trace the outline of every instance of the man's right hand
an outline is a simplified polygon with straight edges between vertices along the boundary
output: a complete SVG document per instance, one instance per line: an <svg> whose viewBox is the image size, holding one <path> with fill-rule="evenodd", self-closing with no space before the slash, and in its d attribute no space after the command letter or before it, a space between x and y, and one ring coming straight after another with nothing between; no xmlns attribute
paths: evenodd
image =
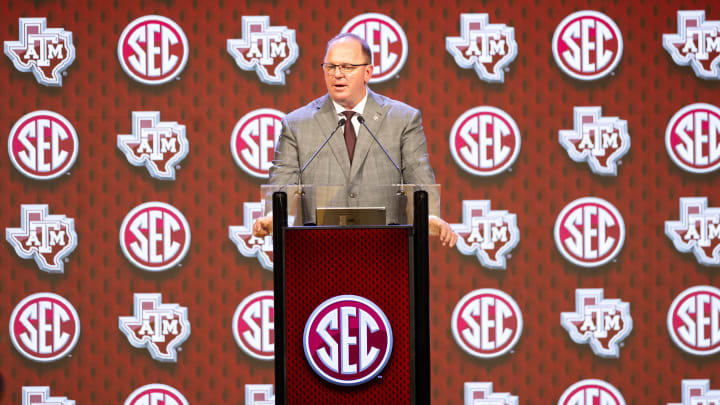
<svg viewBox="0 0 720 405"><path fill-rule="evenodd" d="M262 238L272 233L273 227L273 220L272 215L261 217L256 219L253 225L253 236L257 237Z"/></svg>

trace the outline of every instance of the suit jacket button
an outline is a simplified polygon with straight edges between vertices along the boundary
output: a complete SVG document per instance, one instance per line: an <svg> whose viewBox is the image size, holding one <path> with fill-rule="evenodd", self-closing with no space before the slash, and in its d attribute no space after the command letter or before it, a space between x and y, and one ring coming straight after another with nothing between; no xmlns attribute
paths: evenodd
<svg viewBox="0 0 720 405"><path fill-rule="evenodd" d="M356 194L355 196L355 193L350 193L349 196L351 198L355 198Z"/></svg>

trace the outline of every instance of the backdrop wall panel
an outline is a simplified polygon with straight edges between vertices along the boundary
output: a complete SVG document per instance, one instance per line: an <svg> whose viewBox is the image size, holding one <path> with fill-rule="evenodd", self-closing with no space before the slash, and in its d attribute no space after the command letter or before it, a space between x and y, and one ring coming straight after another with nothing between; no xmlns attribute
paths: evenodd
<svg viewBox="0 0 720 405"><path fill-rule="evenodd" d="M122 403L137 387L155 382L175 387L193 404L243 403L246 384L273 384L273 363L249 357L234 341L231 326L234 310L247 295L272 288L272 274L255 259L243 257L228 236L228 226L243 224L243 203L260 201L259 187L265 180L248 175L235 163L229 146L234 125L248 112L265 107L288 113L325 93L321 64L326 42L356 15L374 11L394 18L407 34L408 58L396 77L370 86L373 90L421 109L431 162L442 189L442 217L451 224L463 223L462 201L491 200L493 209L516 214L519 239L502 271L484 268L475 256L466 256L431 239L431 321L432 401L439 404L462 403L464 382L493 382L494 391L517 395L521 403L556 403L567 387L580 380L594 378L613 384L630 404L680 402L682 379L709 378L714 389L720 388L718 354L696 357L678 348L667 331L666 318L672 302L686 288L701 285L720 287L720 269L699 264L692 254L679 252L665 233L665 221L679 219L679 198L707 196L709 207L720 207L717 172L698 174L683 171L669 157L665 147L665 127L678 110L695 102L720 106L720 81L699 79L689 66L677 66L662 45L662 34L677 33L677 10L705 10L706 20L720 20L720 7L712 1L616 2L419 2L388 1L350 2L346 7L332 2L308 0L298 2L164 1L118 2L7 2L0 7L4 41L17 41L20 17L47 17L47 28L60 27L72 32L76 56L58 87L41 86L31 74L18 71L7 57L0 64L0 124L7 135L19 118L37 109L60 113L76 128L80 151L69 173L48 181L28 179L13 166L8 155L0 158L0 224L7 229L21 227L21 204L49 204L49 212L73 218L79 245L68 257L62 274L42 273L33 260L20 259L8 242L0 252L0 372L5 382L2 403L21 404L21 386L49 385L53 394L85 403ZM80 317L81 337L71 356L45 365L26 359L12 346L8 327L12 311L23 298L35 292L54 292L71 302ZM610 201L624 217L626 241L616 259L597 268L582 268L567 261L554 245L553 230L558 213L570 202L586 195ZM193 234L190 248L181 265L162 272L146 272L129 263L119 246L118 235L124 217L136 206L147 201L164 201L183 213ZM582 9L595 9L610 17L621 30L625 49L613 73L596 81L581 81L567 76L554 61L551 45L554 30L567 15ZM117 61L117 42L124 28L134 19L149 14L163 15L181 26L190 45L187 64L177 78L155 87L133 81ZM504 110L517 123L523 144L511 169L490 177L472 176L454 161L448 140L455 120L472 107L488 105ZM499 289L515 299L525 322L517 346L499 358L483 359L468 355L455 341L450 327L453 310L463 296L480 288ZM620 347L619 358L600 358L585 344L574 343L560 323L560 313L574 311L576 288L603 288L605 297L629 302L634 328ZM598 176L584 163L573 162L558 141L558 131L573 128L573 107L602 106L602 115L625 119L632 144L614 176ZM177 354L177 363L153 361L146 349L132 347L118 328L118 317L133 315L133 293L162 293L162 301L186 307L192 332ZM505 71L503 84L481 81L474 70L460 68L445 47L446 37L460 36L460 13L489 13L489 22L513 27L519 53ZM131 166L117 146L117 135L132 133L132 111L160 111L160 120L185 125L189 148L173 182L153 179L146 168ZM300 55L286 73L284 86L262 83L255 71L241 70L227 51L227 39L242 37L242 16L269 15L271 25L293 28Z"/></svg>

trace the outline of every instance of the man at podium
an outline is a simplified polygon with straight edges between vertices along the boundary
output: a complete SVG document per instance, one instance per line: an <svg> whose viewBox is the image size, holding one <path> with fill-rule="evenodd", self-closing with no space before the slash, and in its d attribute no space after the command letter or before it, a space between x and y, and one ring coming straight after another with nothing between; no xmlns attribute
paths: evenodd
<svg viewBox="0 0 720 405"><path fill-rule="evenodd" d="M282 121L282 131L277 143L273 165L270 170L269 185L296 184L336 185L341 184L370 185L405 184L434 184L435 178L430 164L419 110L373 92L367 86L373 72L372 55L368 44L360 37L350 33L341 33L328 42L324 61L321 65L328 94L288 114ZM430 216L428 222L430 234L438 236L444 245L454 246L457 236L446 222L437 216ZM258 218L253 225L254 236L263 237L272 232L272 215ZM348 198L360 200L369 199L361 193L349 193ZM393 205L388 200L386 206Z"/></svg>

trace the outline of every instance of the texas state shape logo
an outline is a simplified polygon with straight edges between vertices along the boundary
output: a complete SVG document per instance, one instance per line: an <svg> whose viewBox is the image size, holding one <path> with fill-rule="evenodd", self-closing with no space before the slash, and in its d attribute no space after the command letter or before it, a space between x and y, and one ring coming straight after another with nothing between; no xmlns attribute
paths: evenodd
<svg viewBox="0 0 720 405"><path fill-rule="evenodd" d="M504 82L505 69L516 57L518 53L517 43L514 37L514 28L503 24L489 24L489 16L485 13L478 14L461 14L460 28L461 32L461 37L446 37L446 49L453 57L458 66L465 69L474 69L480 79L487 82Z"/></svg>
<svg viewBox="0 0 720 405"><path fill-rule="evenodd" d="M127 337L131 345L137 348L147 348L153 359L163 362L177 362L177 352L190 335L190 324L188 319L187 308L174 303L170 304L162 303L162 293L134 293L134 316L119 316L119 328Z"/></svg>
<svg viewBox="0 0 720 405"><path fill-rule="evenodd" d="M465 255L475 255L483 266L492 269L498 269L502 270L506 268L506 258L511 250L518 244L520 238L515 215L505 210L491 210L491 200L469 200L463 202L463 222L459 224L451 224L451 229L459 235L457 243L458 250Z"/></svg>
<svg viewBox="0 0 720 405"><path fill-rule="evenodd" d="M62 80L66 69L71 65L75 58L75 49L73 44L72 33L61 28L46 28L46 18L19 18L19 41L4 41L4 52L12 61L16 69L22 72L32 72L38 82L42 85L56 87L62 86Z"/></svg>
<svg viewBox="0 0 720 405"><path fill-rule="evenodd" d="M677 33L663 34L663 46L670 55L675 63L681 66L690 65L698 78L709 80L720 80L720 20L705 20L705 10L682 11L677 11Z"/></svg>
<svg viewBox="0 0 720 405"><path fill-rule="evenodd" d="M619 160L630 150L630 138L627 127L627 121L614 117L603 117L599 106L591 106L587 107L574 107L574 128L570 130L559 130L559 142L574 162L587 162L593 172L599 175L617 175Z"/></svg>
<svg viewBox="0 0 720 405"><path fill-rule="evenodd" d="M77 246L77 236L74 226L74 219L66 217L65 215L49 214L47 204L22 204L21 209L21 228L6 228L6 239L13 247L18 256L25 259L34 259L40 270L50 273L64 273L64 261Z"/></svg>
<svg viewBox="0 0 720 405"><path fill-rule="evenodd" d="M255 70L263 83L274 85L284 85L286 71L298 58L299 50L295 37L295 30L282 26L270 26L270 16L242 16L242 37L238 39L227 39L227 50L241 69L248 71Z"/></svg>
<svg viewBox="0 0 720 405"><path fill-rule="evenodd" d="M670 220L665 222L665 232L672 242L677 250L683 253L688 253L692 252L699 264L707 266L720 266L720 208L714 207L708 207L707 197L680 197L679 220Z"/></svg>
<svg viewBox="0 0 720 405"><path fill-rule="evenodd" d="M633 329L633 323L630 313L630 304L619 299L610 299L604 298L604 289L576 289L575 312L561 312L561 324L567 331L574 342L580 344L589 344L595 355L606 358L618 358L620 353L620 345Z"/></svg>
<svg viewBox="0 0 720 405"><path fill-rule="evenodd" d="M186 134L186 127L175 122L165 122L160 120L160 111L133 111L132 116L132 134L118 135L117 140L117 146L122 151L129 163L135 166L145 166L152 177L161 180L175 180L175 171L178 164L189 154L189 144Z"/></svg>

